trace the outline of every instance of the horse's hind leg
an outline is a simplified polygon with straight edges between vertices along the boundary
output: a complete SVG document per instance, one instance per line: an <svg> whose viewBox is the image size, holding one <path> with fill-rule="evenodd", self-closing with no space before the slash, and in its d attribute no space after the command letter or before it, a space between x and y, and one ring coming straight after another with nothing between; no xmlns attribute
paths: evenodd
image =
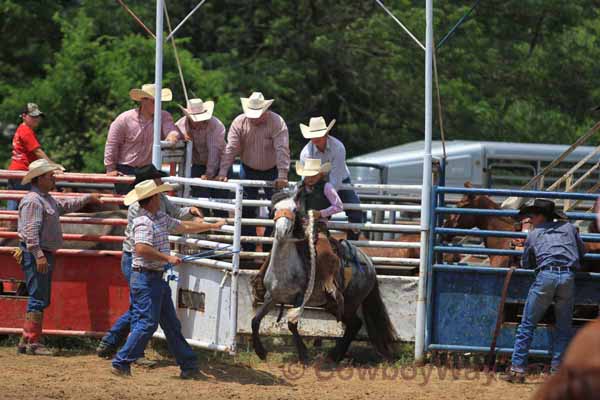
<svg viewBox="0 0 600 400"><path fill-rule="evenodd" d="M254 349L259 358L266 361L267 352L262 343L260 339L259 332L260 325L261 321L264 317L270 310L274 304L269 294L266 294L263 305L258 309L256 314L252 320L251 324L252 328L252 340Z"/></svg>
<svg viewBox="0 0 600 400"><path fill-rule="evenodd" d="M329 352L328 357L333 361L337 363L342 360L348 350L351 343L355 338L359 331L362 326L362 322L360 318L354 313L351 317L344 319L345 329L343 337L338 339L334 348Z"/></svg>
<svg viewBox="0 0 600 400"><path fill-rule="evenodd" d="M291 332L293 336L293 340L298 352L299 361L306 365L308 362L308 352L306 347L298 331L298 323L288 322L288 328Z"/></svg>

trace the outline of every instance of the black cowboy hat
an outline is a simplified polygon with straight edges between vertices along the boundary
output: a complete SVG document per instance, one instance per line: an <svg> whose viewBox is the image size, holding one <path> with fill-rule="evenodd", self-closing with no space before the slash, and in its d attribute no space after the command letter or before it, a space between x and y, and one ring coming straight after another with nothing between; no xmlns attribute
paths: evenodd
<svg viewBox="0 0 600 400"><path fill-rule="evenodd" d="M164 172L157 169L153 164L149 164L135 169L134 173L135 175L135 180L132 185L133 186L137 185L137 184L147 180L161 178L168 176L168 174Z"/></svg>
<svg viewBox="0 0 600 400"><path fill-rule="evenodd" d="M532 203L528 203L520 207L519 212L519 217L524 217L532 215L541 214L545 216L550 219L567 219L566 215L560 211L556 209L554 201L543 199L535 199Z"/></svg>

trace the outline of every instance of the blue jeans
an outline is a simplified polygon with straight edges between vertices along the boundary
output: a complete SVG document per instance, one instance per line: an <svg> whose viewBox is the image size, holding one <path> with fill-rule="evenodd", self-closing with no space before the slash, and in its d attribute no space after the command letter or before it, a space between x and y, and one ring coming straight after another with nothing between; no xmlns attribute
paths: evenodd
<svg viewBox="0 0 600 400"><path fill-rule="evenodd" d="M194 186L191 191L191 196L196 198L201 197L212 198L227 199L231 199L231 193L229 190L219 189L212 189L204 187ZM191 175L193 177L200 177L205 174L206 170L206 165L192 164ZM224 210L212 210L213 216L218 217L224 218L228 217L228 212ZM211 210L203 208L202 210L204 215L208 216ZM232 168L227 175L230 177L232 173Z"/></svg>
<svg viewBox="0 0 600 400"><path fill-rule="evenodd" d="M51 297L51 287L52 273L55 261L53 253L45 251L43 252L48 262L48 273L41 273L37 271L37 265L36 260L33 254L26 250L25 246L21 243L22 256L23 256L21 265L25 275L27 289L29 297L26 312L42 312L50 305Z"/></svg>
<svg viewBox="0 0 600 400"><path fill-rule="evenodd" d="M552 303L554 302L555 318L555 324L553 338L551 367L556 370L560 364L561 358L572 336L572 318L574 302L575 274L569 271L563 271L541 270L537 275L535 280L529 291L525 306L521 323L518 328L515 341L515 346L512 358L512 368L517 371L526 372L528 353L536 326Z"/></svg>
<svg viewBox="0 0 600 400"><path fill-rule="evenodd" d="M355 190L340 190L338 194L343 203L354 204L360 204L360 199ZM364 213L359 210L346 210L345 212L347 216L350 223L364 223ZM352 232L348 232L348 239L353 240L358 240L359 234ZM344 179L342 183L347 184L351 184L351 180L349 176L348 178Z"/></svg>
<svg viewBox="0 0 600 400"><path fill-rule="evenodd" d="M240 168L240 179L245 180L262 180L273 181L277 179L278 175L277 167L265 171L261 171L253 169L241 163ZM255 187L244 187L244 199L257 200L259 197L259 188ZM242 216L244 218L257 218L258 214L258 208L254 207L243 207ZM257 236L256 227L243 225L241 230L242 236ZM245 251L255 251L256 246L252 243L247 243L243 246ZM266 199L270 200L273 194L273 188L264 188ZM272 227L267 227L264 236L267 237L271 235Z"/></svg>
<svg viewBox="0 0 600 400"><path fill-rule="evenodd" d="M7 184L7 188L10 190L30 190L31 188L31 184L22 185L20 179L9 179ZM18 210L19 200L8 200L7 203L7 210L11 210L13 211Z"/></svg>
<svg viewBox="0 0 600 400"><path fill-rule="evenodd" d="M160 324L165 334L169 350L174 356L178 364L182 370L197 370L197 357L181 333L181 324L177 317L171 295L171 290L168 284L162 277L162 272L142 272L132 271L130 283L131 303L131 332L125 344L116 355L112 362L114 367L124 370L128 370L132 362L143 356L145 347Z"/></svg>
<svg viewBox="0 0 600 400"><path fill-rule="evenodd" d="M117 346L125 341L130 331L131 319L131 306L115 323L108 332L102 339L103 342L113 346ZM129 286L130 281L132 262L133 258L132 253L123 251L121 262L121 270Z"/></svg>

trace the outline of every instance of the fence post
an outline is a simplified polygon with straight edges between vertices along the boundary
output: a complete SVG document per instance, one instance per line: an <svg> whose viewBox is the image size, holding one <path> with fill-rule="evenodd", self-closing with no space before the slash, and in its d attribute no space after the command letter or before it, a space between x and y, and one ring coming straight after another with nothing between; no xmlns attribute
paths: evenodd
<svg viewBox="0 0 600 400"><path fill-rule="evenodd" d="M238 306L238 281L240 261L241 241L242 212L243 189L241 184L236 184L235 195L234 229L232 265L231 292L231 301L230 308L232 342L230 349L230 353L234 354L236 350L237 322Z"/></svg>
<svg viewBox="0 0 600 400"><path fill-rule="evenodd" d="M424 360L424 350L426 310L426 288L427 280L426 267L428 264L428 246L430 238L431 204L432 168L432 156L431 152L432 138L432 84L433 50L433 0L426 0L426 46L425 69L425 130L424 147L423 170L423 179L421 199L421 244L419 278L417 298L416 332L415 337L415 363L422 363Z"/></svg>

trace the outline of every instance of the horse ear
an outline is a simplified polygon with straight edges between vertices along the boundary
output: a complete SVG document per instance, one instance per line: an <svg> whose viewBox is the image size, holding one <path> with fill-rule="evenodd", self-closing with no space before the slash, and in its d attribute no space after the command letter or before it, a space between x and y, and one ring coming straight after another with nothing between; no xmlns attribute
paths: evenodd
<svg viewBox="0 0 600 400"><path fill-rule="evenodd" d="M466 188L472 188L473 186L471 182L472 181L465 181L464 186Z"/></svg>

